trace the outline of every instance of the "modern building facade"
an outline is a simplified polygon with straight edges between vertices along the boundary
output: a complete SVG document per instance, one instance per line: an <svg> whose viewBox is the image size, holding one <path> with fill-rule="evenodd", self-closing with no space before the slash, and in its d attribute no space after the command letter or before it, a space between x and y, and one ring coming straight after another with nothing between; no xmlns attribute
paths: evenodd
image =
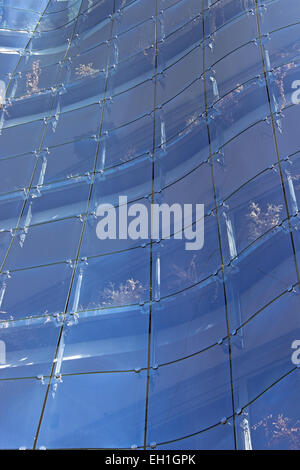
<svg viewBox="0 0 300 470"><path fill-rule="evenodd" d="M300 375L297 351L300 345L299 280L300 124L300 6L298 0L0 0L0 6L0 352L0 448L227 449L300 449ZM204 204L204 247L200 250L186 250L184 240L174 236L166 238L100 240L97 236L98 206L108 202L121 212L119 195L127 196L128 204L139 203L151 209L151 204ZM197 224L197 214L192 213L192 225Z"/></svg>

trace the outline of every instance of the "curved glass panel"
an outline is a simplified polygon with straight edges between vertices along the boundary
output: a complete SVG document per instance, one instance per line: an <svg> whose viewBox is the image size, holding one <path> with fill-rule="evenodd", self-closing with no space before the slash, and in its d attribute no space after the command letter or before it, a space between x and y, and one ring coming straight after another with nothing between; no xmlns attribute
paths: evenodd
<svg viewBox="0 0 300 470"><path fill-rule="evenodd" d="M3 423L0 427L0 448L196 449L300 449L300 418L298 413L300 346L299 301L300 265L300 146L299 141L300 65L299 58L300 2L293 0L0 0L0 409Z"/></svg>

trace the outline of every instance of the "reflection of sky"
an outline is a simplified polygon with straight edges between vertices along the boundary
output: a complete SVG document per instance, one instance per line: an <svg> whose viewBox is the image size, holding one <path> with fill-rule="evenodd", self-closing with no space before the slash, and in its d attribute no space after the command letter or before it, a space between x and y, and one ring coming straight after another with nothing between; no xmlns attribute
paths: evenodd
<svg viewBox="0 0 300 470"><path fill-rule="evenodd" d="M300 108L292 103L292 83L299 78L300 4L295 0L260 1L250 0L204 1L205 12L199 0L102 0L38 0L0 1L0 281L0 400L4 426L0 427L0 448L29 447L152 447L172 449L300 448L300 418L296 395L299 391L299 375L291 360L293 340L299 339L299 222L300 166L298 134ZM96 235L96 207L103 202L118 206L118 195L128 195L128 203L205 203L205 243L202 251L185 251L185 240L99 240Z"/></svg>

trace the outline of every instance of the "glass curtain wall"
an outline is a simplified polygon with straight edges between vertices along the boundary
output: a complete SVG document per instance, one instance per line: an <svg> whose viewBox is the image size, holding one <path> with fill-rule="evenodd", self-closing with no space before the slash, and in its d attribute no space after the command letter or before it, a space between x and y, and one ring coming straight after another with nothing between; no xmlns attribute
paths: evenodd
<svg viewBox="0 0 300 470"><path fill-rule="evenodd" d="M292 343L300 338L299 295L300 109L294 96L300 84L300 1L294 0L0 0L0 414L0 448L229 449L300 449L299 367L292 361ZM96 235L97 207L103 201L118 207L119 194L128 195L128 203L205 203L205 240L203 250L187 251L181 239L99 241Z"/></svg>

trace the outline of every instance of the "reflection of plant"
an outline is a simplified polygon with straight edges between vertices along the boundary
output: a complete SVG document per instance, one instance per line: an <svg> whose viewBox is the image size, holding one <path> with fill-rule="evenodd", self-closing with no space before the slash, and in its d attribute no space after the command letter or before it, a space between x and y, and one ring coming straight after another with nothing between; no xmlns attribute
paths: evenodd
<svg viewBox="0 0 300 470"><path fill-rule="evenodd" d="M297 66L293 63L289 63L282 67L273 71L273 73L275 77L275 82L279 89L280 97L281 95L282 102L280 106L280 109L276 110L279 112L282 111L285 107L287 103L286 96L285 98L284 83L284 79L289 71Z"/></svg>
<svg viewBox="0 0 300 470"><path fill-rule="evenodd" d="M134 303L138 303L145 289L142 284L139 280L135 280L131 278L126 281L125 283L121 283L117 289L114 283L109 283L109 286L104 288L103 293L103 304L108 305L120 305Z"/></svg>
<svg viewBox="0 0 300 470"><path fill-rule="evenodd" d="M91 63L87 64L80 64L75 70L76 75L80 76L81 77L86 77L91 76L99 72L99 69L93 68L93 64Z"/></svg>
<svg viewBox="0 0 300 470"><path fill-rule="evenodd" d="M189 117L186 121L186 126L192 126L192 127L196 126L199 122L198 114L196 113L193 114L193 115Z"/></svg>
<svg viewBox="0 0 300 470"><path fill-rule="evenodd" d="M200 123L200 118L198 114L196 113L195 113L188 118L186 120L184 128L180 131L178 135L181 136L190 131Z"/></svg>
<svg viewBox="0 0 300 470"><path fill-rule="evenodd" d="M270 447L274 446L279 447L281 442L284 440L288 441L289 449L294 450L300 449L300 421L293 420L280 414L276 418L271 414L257 423L251 427L255 431L260 428L264 429L267 440L267 446Z"/></svg>
<svg viewBox="0 0 300 470"><path fill-rule="evenodd" d="M193 255L191 260L186 270L174 264L173 265L172 267L174 271L174 273L177 279L175 280L176 284L189 283L192 285L198 282L197 266L196 263L197 259L197 255Z"/></svg>
<svg viewBox="0 0 300 470"><path fill-rule="evenodd" d="M220 111L222 118L225 122L229 124L233 124L235 121L235 105L237 105L239 101L239 97L240 93L244 91L244 87L243 85L239 85L236 89L229 93L224 96L218 103L218 107Z"/></svg>
<svg viewBox="0 0 300 470"><path fill-rule="evenodd" d="M39 78L41 71L39 63L39 60L37 60L33 62L32 67L32 72L28 72L26 75L26 81L27 91L29 94L32 93L39 93L39 89L38 85L39 81Z"/></svg>
<svg viewBox="0 0 300 470"><path fill-rule="evenodd" d="M267 204L267 209L263 212L257 203L251 202L249 208L250 212L246 217L250 219L249 228L249 238L255 239L259 237L269 229L277 225L280 220L280 216L283 206L281 205Z"/></svg>
<svg viewBox="0 0 300 470"><path fill-rule="evenodd" d="M134 145L130 145L132 146L129 146L126 152L122 158L121 156L121 161L123 162L127 162L133 158L136 152L136 149Z"/></svg>

